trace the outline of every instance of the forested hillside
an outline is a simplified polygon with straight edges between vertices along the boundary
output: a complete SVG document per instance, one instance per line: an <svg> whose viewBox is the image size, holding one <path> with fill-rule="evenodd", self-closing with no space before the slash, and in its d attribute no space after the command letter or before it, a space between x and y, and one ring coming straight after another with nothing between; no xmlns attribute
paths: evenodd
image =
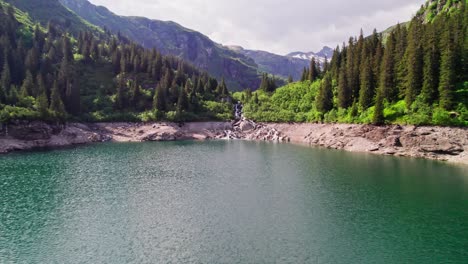
<svg viewBox="0 0 468 264"><path fill-rule="evenodd" d="M258 65L250 58L212 41L210 38L196 31L184 27L174 22L149 19L144 17L134 17L120 16L113 13L106 8L101 6L96 6L86 0L57 0L83 18L96 25L107 28L116 34L120 33L146 48L151 48L156 47L161 53L177 56L191 63L200 69L208 71L211 75L219 80L224 76L229 87L233 90L240 90L246 88L256 88L259 84L260 77ZM29 2L29 0L14 0L21 2Z"/></svg>
<svg viewBox="0 0 468 264"><path fill-rule="evenodd" d="M231 105L225 102L230 96L224 81L220 82L179 59L174 57L161 55L157 50L148 50L120 36L115 36L103 30L98 30L93 26L81 27L87 31L72 30L83 24L74 24L72 14L70 20L59 21L51 20L47 23L34 20L27 13L8 4L0 2L0 93L0 123L18 119L59 121L72 120L99 121L128 121L172 120L227 119L231 117Z"/></svg>
<svg viewBox="0 0 468 264"><path fill-rule="evenodd" d="M290 84L273 92L266 89L253 93L247 92L234 94L236 98L246 101L245 113L247 117L263 121L306 121L311 122L316 121L354 123L367 123L382 124L387 123L449 125L468 125L468 51L467 32L468 18L465 1L429 1L408 24L396 26L384 37L376 31L369 37L364 37L363 33L358 37L351 37L348 42L336 48L330 64L326 64L323 69L313 62L310 68L303 72L302 82Z"/></svg>

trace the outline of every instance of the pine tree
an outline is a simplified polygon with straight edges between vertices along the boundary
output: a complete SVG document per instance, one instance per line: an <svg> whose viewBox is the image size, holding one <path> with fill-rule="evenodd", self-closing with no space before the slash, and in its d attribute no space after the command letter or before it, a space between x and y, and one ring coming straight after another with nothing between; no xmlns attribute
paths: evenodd
<svg viewBox="0 0 468 264"><path fill-rule="evenodd" d="M331 60L330 69L332 75L332 79L338 79L338 71L340 67L341 63L342 56L339 45L337 45L337 47L335 49Z"/></svg>
<svg viewBox="0 0 468 264"><path fill-rule="evenodd" d="M34 31L33 35L34 41L34 45L40 53L43 50L45 42L45 37L40 28L39 24L36 24L34 27Z"/></svg>
<svg viewBox="0 0 468 264"><path fill-rule="evenodd" d="M436 100L437 96L438 85L439 79L439 58L435 28L432 26L428 26L427 33L426 31L424 45L425 43L424 56L423 81L422 92L421 92L423 100L426 104L431 105Z"/></svg>
<svg viewBox="0 0 468 264"><path fill-rule="evenodd" d="M98 60L99 56L99 48L96 40L94 38L93 40L90 47L90 54L92 58L92 59L97 60Z"/></svg>
<svg viewBox="0 0 468 264"><path fill-rule="evenodd" d="M87 42L84 42L82 46L82 50L81 55L82 53L85 62L90 62L91 60L91 58L90 47L89 47Z"/></svg>
<svg viewBox="0 0 468 264"><path fill-rule="evenodd" d="M40 95L43 93L45 93L47 96L47 92L48 92L45 85L44 79L41 73L39 73L36 78L36 82L37 92L36 90L35 94Z"/></svg>
<svg viewBox="0 0 468 264"><path fill-rule="evenodd" d="M9 97L8 95L7 103L11 105L16 105L18 103L19 99L19 93L17 88L16 85L12 85L10 88Z"/></svg>
<svg viewBox="0 0 468 264"><path fill-rule="evenodd" d="M398 92L398 97L404 97L406 88L407 64L405 55L407 47L407 30L406 26L401 26L403 25L398 24L395 30L395 48L394 55L395 63L394 67L395 85Z"/></svg>
<svg viewBox="0 0 468 264"><path fill-rule="evenodd" d="M348 108L355 97L359 96L359 80L358 69L356 63L356 61L360 54L358 56L354 38L350 38L349 41L347 54L346 67L346 73L347 87L350 93L346 104Z"/></svg>
<svg viewBox="0 0 468 264"><path fill-rule="evenodd" d="M184 89L181 88L180 91L178 98L177 105L177 112L179 112L179 113L188 109L188 101L187 94Z"/></svg>
<svg viewBox="0 0 468 264"><path fill-rule="evenodd" d="M332 86L331 75L327 74L321 84L321 86L318 94L316 99L317 109L319 112L324 113L329 112L333 107L333 97Z"/></svg>
<svg viewBox="0 0 468 264"><path fill-rule="evenodd" d="M258 93L254 93L254 104L256 105L260 104L259 103Z"/></svg>
<svg viewBox="0 0 468 264"><path fill-rule="evenodd" d="M163 64L161 55L158 53L155 60L152 72L154 78L156 78L156 80L161 80L162 72L162 66Z"/></svg>
<svg viewBox="0 0 468 264"><path fill-rule="evenodd" d="M372 106L374 94L374 88L375 90L374 84L371 61L369 57L364 60L362 68L361 71L360 79L361 77L360 84L360 88L359 105L364 109L366 109Z"/></svg>
<svg viewBox="0 0 468 264"><path fill-rule="evenodd" d="M385 123L384 114L383 112L384 108L384 104L383 102L384 100L381 89L378 89L377 93L375 106L373 118L373 124L376 125L381 125Z"/></svg>
<svg viewBox="0 0 468 264"><path fill-rule="evenodd" d="M66 114L65 108L60 94L59 87L57 81L55 81L52 89L51 96L51 100L49 109L56 117L61 118L59 119L65 118Z"/></svg>
<svg viewBox="0 0 468 264"><path fill-rule="evenodd" d="M195 87L192 86L192 82L190 79L186 81L185 84L184 88L186 93L189 94L193 91Z"/></svg>
<svg viewBox="0 0 468 264"><path fill-rule="evenodd" d="M126 59L124 55L121 56L120 65L120 73L127 73L128 71L127 63Z"/></svg>
<svg viewBox="0 0 468 264"><path fill-rule="evenodd" d="M61 62L57 78L58 83L61 94L65 93L67 88L67 84L71 81L71 70L70 61L65 57L64 56Z"/></svg>
<svg viewBox="0 0 468 264"><path fill-rule="evenodd" d="M381 69L382 64L382 60L384 53L384 49L380 40L381 39L377 39L379 40L376 45L375 52L372 58L373 70L373 74L375 83L380 83Z"/></svg>
<svg viewBox="0 0 468 264"><path fill-rule="evenodd" d="M136 55L133 60L133 69L134 73L139 73L140 71L140 59L138 55Z"/></svg>
<svg viewBox="0 0 468 264"><path fill-rule="evenodd" d="M323 74L325 74L329 71L330 67L329 61L327 57L325 55L325 59L323 67Z"/></svg>
<svg viewBox="0 0 468 264"><path fill-rule="evenodd" d="M4 103L6 103L6 92L3 87L4 86L0 86L0 105Z"/></svg>
<svg viewBox="0 0 468 264"><path fill-rule="evenodd" d="M394 64L394 49L395 37L393 33L387 38L387 45L385 48L381 69L380 80L379 88L381 93L382 98L390 102L395 101L396 97L397 97L397 93L395 85Z"/></svg>
<svg viewBox="0 0 468 264"><path fill-rule="evenodd" d="M194 90L196 94L203 94L204 84L201 78L199 79L198 80L197 89Z"/></svg>
<svg viewBox="0 0 468 264"><path fill-rule="evenodd" d="M161 85L161 81L157 86L156 90L155 95L153 99L153 108L158 110L159 111L165 111L167 103L166 102L166 95L165 88Z"/></svg>
<svg viewBox="0 0 468 264"><path fill-rule="evenodd" d="M454 45L452 39L447 39L448 43L442 53L441 65L440 70L440 83L439 85L440 101L439 105L447 110L451 110L453 105L455 84L456 79L454 70L455 66Z"/></svg>
<svg viewBox="0 0 468 264"><path fill-rule="evenodd" d="M307 71L305 67L304 66L301 78L301 82L303 82L307 80Z"/></svg>
<svg viewBox="0 0 468 264"><path fill-rule="evenodd" d="M346 71L346 67L342 66L340 70L339 76L338 89L338 106L345 109L349 107L350 106L351 98L351 91L348 86Z"/></svg>
<svg viewBox="0 0 468 264"><path fill-rule="evenodd" d="M277 89L276 80L275 76L274 76L271 78L266 79L268 80L268 92L273 92Z"/></svg>
<svg viewBox="0 0 468 264"><path fill-rule="evenodd" d="M80 90L78 82L72 82L69 80L67 80L66 85L66 91L65 96L66 100L65 101L65 105L67 112L74 115L78 115L80 111L81 98L80 97Z"/></svg>
<svg viewBox="0 0 468 264"><path fill-rule="evenodd" d="M310 64L308 80L311 80L309 81L313 82L319 77L319 73L315 57L314 56L311 60Z"/></svg>
<svg viewBox="0 0 468 264"><path fill-rule="evenodd" d="M268 87L268 77L266 73L263 73L261 83L259 89L260 90L265 91L263 92L268 92L269 88Z"/></svg>
<svg viewBox="0 0 468 264"><path fill-rule="evenodd" d="M420 41L421 33L421 26L418 20L414 19L410 26L410 32L408 38L408 47L406 52L408 72L406 82L405 99L407 108L409 109L414 101L421 91L423 78L423 58L422 49Z"/></svg>
<svg viewBox="0 0 468 264"><path fill-rule="evenodd" d="M167 89L170 88L172 84L173 80L173 72L170 68L166 68L165 74L163 78L162 84L166 90Z"/></svg>
<svg viewBox="0 0 468 264"><path fill-rule="evenodd" d="M222 78L222 80L220 84L218 86L216 90L217 90L217 94L222 97L226 97L228 94L228 92L226 84L224 78Z"/></svg>
<svg viewBox="0 0 468 264"><path fill-rule="evenodd" d="M36 108L40 114L40 116L42 119L46 119L48 116L48 110L49 104L46 92L44 91L40 93L38 97L36 99Z"/></svg>
<svg viewBox="0 0 468 264"><path fill-rule="evenodd" d="M34 47L28 51L25 61L25 66L26 70L35 75L39 69L39 54L36 48Z"/></svg>
<svg viewBox="0 0 468 264"><path fill-rule="evenodd" d="M140 110L140 105L139 107L140 101L141 95L142 95L141 91L140 86L137 79L135 79L132 83L131 90L131 94L130 101L135 110Z"/></svg>
<svg viewBox="0 0 468 264"><path fill-rule="evenodd" d="M2 87L5 94L6 95L9 93L11 84L11 74L10 67L9 65L7 56L5 56L5 60L3 66L3 70L1 74L0 83L0 87Z"/></svg>
<svg viewBox="0 0 468 264"><path fill-rule="evenodd" d="M56 29L53 25L51 21L49 21L47 25L47 29L48 39L54 39L56 38L58 34Z"/></svg>
<svg viewBox="0 0 468 264"><path fill-rule="evenodd" d="M125 76L122 74L118 77L117 92L115 99L115 105L116 109L121 110L125 109L127 105L126 91Z"/></svg>
<svg viewBox="0 0 468 264"><path fill-rule="evenodd" d="M361 29L359 38L355 46L355 50L353 70L353 74L355 77L353 91L353 102L357 102L359 100L360 92L360 71L362 64L361 60L363 59L365 52L365 44L363 30Z"/></svg>
<svg viewBox="0 0 468 264"><path fill-rule="evenodd" d="M70 62L73 60L73 53L72 48L69 37L67 36L63 36L62 39L62 48L63 60L67 60L65 61Z"/></svg>
<svg viewBox="0 0 468 264"><path fill-rule="evenodd" d="M23 83L21 87L21 91L20 93L22 98L27 97L33 95L33 91L35 91L34 87L33 78L33 77L30 71L27 71L25 81L24 79Z"/></svg>

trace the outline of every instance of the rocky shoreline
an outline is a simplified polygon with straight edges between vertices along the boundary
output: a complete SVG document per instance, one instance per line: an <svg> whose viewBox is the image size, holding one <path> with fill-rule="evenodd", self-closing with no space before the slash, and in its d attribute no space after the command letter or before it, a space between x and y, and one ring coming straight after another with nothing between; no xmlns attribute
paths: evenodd
<svg viewBox="0 0 468 264"><path fill-rule="evenodd" d="M382 126L335 124L255 123L248 120L243 120L235 123L227 122L197 122L181 124L171 123L95 123L91 124L79 123L71 123L64 125L53 125L42 122L18 122L4 126L0 131L0 153L41 148L53 148L107 141L122 142L165 141L186 140L232 139L259 141L282 142L290 142L356 152L368 152L377 154L424 158L459 163L468 164L468 128L430 127L402 126Z"/></svg>

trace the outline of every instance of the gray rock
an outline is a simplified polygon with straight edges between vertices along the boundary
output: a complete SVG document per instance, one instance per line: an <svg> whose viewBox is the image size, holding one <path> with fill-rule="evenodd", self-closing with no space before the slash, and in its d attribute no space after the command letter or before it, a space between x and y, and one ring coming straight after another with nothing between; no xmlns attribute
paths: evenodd
<svg viewBox="0 0 468 264"><path fill-rule="evenodd" d="M50 139L53 132L53 128L49 125L45 123L41 122L21 123L23 122L17 124L9 125L8 130L8 134L12 137L16 139L24 140L28 141L39 140L45 140Z"/></svg>
<svg viewBox="0 0 468 264"><path fill-rule="evenodd" d="M250 131L254 129L255 129L255 125L251 122L247 121L242 121L239 126L241 131L246 132L246 131Z"/></svg>

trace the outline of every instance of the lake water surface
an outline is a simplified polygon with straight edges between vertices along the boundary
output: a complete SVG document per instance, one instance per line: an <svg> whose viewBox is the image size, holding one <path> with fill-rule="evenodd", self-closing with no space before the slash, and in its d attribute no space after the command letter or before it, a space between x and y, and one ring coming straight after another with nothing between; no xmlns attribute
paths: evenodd
<svg viewBox="0 0 468 264"><path fill-rule="evenodd" d="M468 168L433 161L379 156L318 149L288 144L271 144L236 141L216 141L212 142L173 142L159 143L99 144L71 149L13 154L0 156L0 263L468 263Z"/></svg>

